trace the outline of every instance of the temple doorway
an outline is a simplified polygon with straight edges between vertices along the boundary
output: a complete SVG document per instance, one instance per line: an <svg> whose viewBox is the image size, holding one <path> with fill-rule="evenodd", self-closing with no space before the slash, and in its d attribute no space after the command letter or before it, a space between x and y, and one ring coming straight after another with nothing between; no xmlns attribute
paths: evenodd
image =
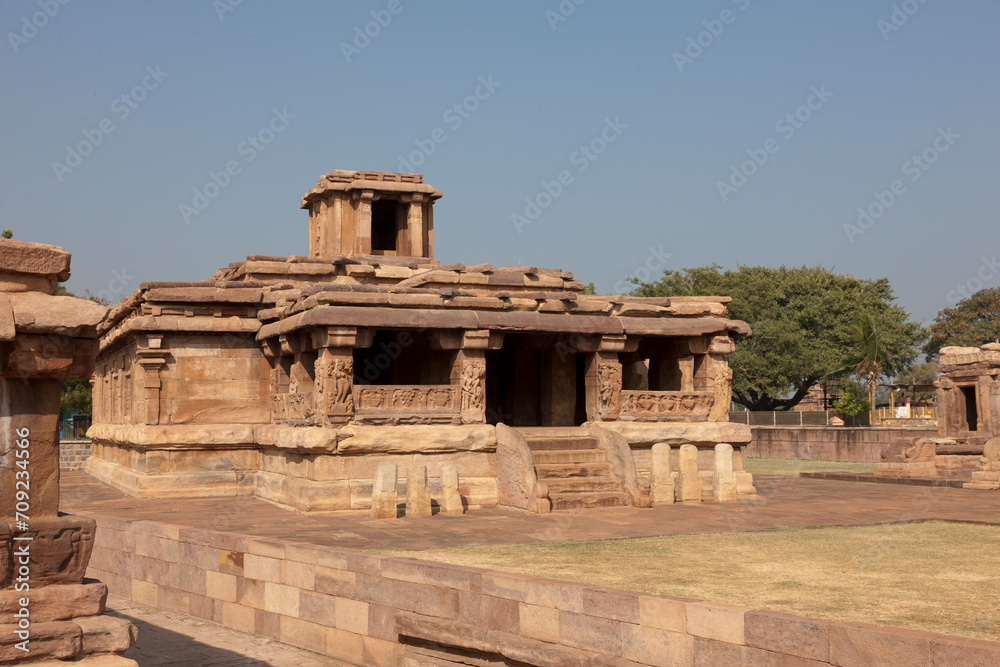
<svg viewBox="0 0 1000 667"><path fill-rule="evenodd" d="M573 351L570 347L558 344L557 336L506 334L502 349L486 352L486 418L492 425L501 422L511 426L575 426L586 422L584 378L584 355Z"/></svg>

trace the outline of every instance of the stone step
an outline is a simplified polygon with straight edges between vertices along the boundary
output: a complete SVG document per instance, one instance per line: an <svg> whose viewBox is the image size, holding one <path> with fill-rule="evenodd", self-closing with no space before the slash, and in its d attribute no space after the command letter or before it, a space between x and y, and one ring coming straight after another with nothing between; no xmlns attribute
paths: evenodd
<svg viewBox="0 0 1000 667"><path fill-rule="evenodd" d="M539 438L572 437L589 437L589 430L584 427L578 427L564 426L562 427L516 427L516 430L522 434L526 439Z"/></svg>
<svg viewBox="0 0 1000 667"><path fill-rule="evenodd" d="M606 461L606 455L602 450L596 449L586 449L584 450L545 450L533 452L533 459L536 464L571 463L594 463Z"/></svg>
<svg viewBox="0 0 1000 667"><path fill-rule="evenodd" d="M629 505L628 498L624 492L618 491L606 491L602 492L578 492L556 493L550 494L553 510L579 509L605 507L620 507Z"/></svg>
<svg viewBox="0 0 1000 667"><path fill-rule="evenodd" d="M551 495L572 492L613 492L622 491L621 482L616 476L588 476L582 477L549 478L545 480Z"/></svg>
<svg viewBox="0 0 1000 667"><path fill-rule="evenodd" d="M609 476L613 474L612 464L608 462L594 462L590 463L568 463L536 464L535 469L539 478L545 480L573 477L604 476Z"/></svg>
<svg viewBox="0 0 1000 667"><path fill-rule="evenodd" d="M554 450L584 450L597 448L597 440L587 437L561 437L559 438L533 438L527 440L529 448L533 451Z"/></svg>

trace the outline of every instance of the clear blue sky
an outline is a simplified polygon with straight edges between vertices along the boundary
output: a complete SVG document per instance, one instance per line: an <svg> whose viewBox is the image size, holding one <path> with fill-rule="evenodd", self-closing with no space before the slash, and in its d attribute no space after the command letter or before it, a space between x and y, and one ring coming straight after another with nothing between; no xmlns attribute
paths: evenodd
<svg viewBox="0 0 1000 667"><path fill-rule="evenodd" d="M558 0L483 2L435 0L344 2L245 0L223 13L232 0L164 1L5 0L0 7L0 123L0 225L14 228L16 238L62 245L74 253L71 290L129 292L144 280L198 280L249 254L306 254L308 221L299 199L321 175L333 169L398 170L401 156L434 146L417 170L445 194L436 207L436 256L443 261L563 267L606 292L642 266L819 264L864 277L889 276L904 306L924 320L954 300L956 285L1000 286L997 161L1000 151L1000 4L996 0L820 1L707 0L636 2L586 0L560 22ZM232 161L240 171L187 223L179 209ZM898 180L895 201L850 243L844 229ZM719 189L750 151L768 160L724 199ZM549 206L518 231L511 215L525 215L527 197ZM261 150L243 142L269 126L280 129ZM550 202L543 186L566 170L568 185ZM66 149L90 141L84 133L101 142L77 162ZM707 30L691 57L679 66L676 56ZM936 161L925 169L906 162L927 150ZM775 123L798 110L803 121ZM367 43L356 36L366 28L376 35ZM833 95L810 98L813 87ZM589 144L602 153L576 153Z"/></svg>

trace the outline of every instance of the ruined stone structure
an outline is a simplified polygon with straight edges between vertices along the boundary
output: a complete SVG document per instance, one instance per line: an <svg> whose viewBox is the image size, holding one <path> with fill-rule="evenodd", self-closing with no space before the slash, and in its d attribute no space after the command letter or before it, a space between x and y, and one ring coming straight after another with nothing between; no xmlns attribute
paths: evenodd
<svg viewBox="0 0 1000 667"><path fill-rule="evenodd" d="M137 663L119 655L133 645L137 631L128 621L102 615L108 591L103 583L83 580L94 544L96 525L93 519L59 515L59 426L60 380L90 378L98 348L97 331L108 309L90 301L54 295L58 282L69 278L70 254L55 246L0 239L0 663L81 658L77 663L126 667Z"/></svg>
<svg viewBox="0 0 1000 667"><path fill-rule="evenodd" d="M734 349L733 337L750 334L747 324L727 319L728 297L644 298L582 295L584 285L562 270L439 263L433 256L433 205L441 195L418 175L337 171L326 175L301 200L309 215L309 256L251 256L198 283L149 282L117 306L102 327L94 390L93 453L86 468L94 476L135 497L254 495L299 511L370 509L377 466L390 461L401 471L425 465L434 507L442 505L442 466L453 463L460 479L460 498L467 507L506 505L531 511L605 505L648 505L652 445L694 445L698 450L671 468L690 472L693 459L705 501L712 501L717 443L733 444L733 474L740 497L754 494L751 476L743 471L740 448L750 441L749 427L728 423L732 374L725 359Z"/></svg>

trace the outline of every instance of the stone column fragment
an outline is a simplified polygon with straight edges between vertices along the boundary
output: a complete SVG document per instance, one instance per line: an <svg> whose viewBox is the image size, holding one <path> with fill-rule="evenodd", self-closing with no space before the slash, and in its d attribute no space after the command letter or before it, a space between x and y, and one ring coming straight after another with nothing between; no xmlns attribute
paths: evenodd
<svg viewBox="0 0 1000 667"><path fill-rule="evenodd" d="M442 489L441 512L447 515L459 515L463 514L464 510L462 499L459 490L459 478L457 466L451 463L444 463L441 468L441 485Z"/></svg>
<svg viewBox="0 0 1000 667"><path fill-rule="evenodd" d="M426 466L422 465L410 466L407 470L406 517L419 517L432 516L431 499L428 486Z"/></svg>
<svg viewBox="0 0 1000 667"><path fill-rule="evenodd" d="M373 486L371 514L371 519L397 518L397 506L398 502L397 487L397 467L395 463L389 462L383 462L378 465Z"/></svg>
<svg viewBox="0 0 1000 667"><path fill-rule="evenodd" d="M687 503L700 503L702 496L702 483L698 471L698 451L696 446L689 444L680 446L679 461L679 469L675 492L677 501Z"/></svg>
<svg viewBox="0 0 1000 667"><path fill-rule="evenodd" d="M713 489L714 501L719 502L737 502L737 485L733 465L733 449L731 445L726 443L716 444L715 451Z"/></svg>
<svg viewBox="0 0 1000 667"><path fill-rule="evenodd" d="M671 448L669 444L663 443L657 443L652 446L652 462L650 496L653 507L668 504L673 504L675 500L675 484L671 467Z"/></svg>

